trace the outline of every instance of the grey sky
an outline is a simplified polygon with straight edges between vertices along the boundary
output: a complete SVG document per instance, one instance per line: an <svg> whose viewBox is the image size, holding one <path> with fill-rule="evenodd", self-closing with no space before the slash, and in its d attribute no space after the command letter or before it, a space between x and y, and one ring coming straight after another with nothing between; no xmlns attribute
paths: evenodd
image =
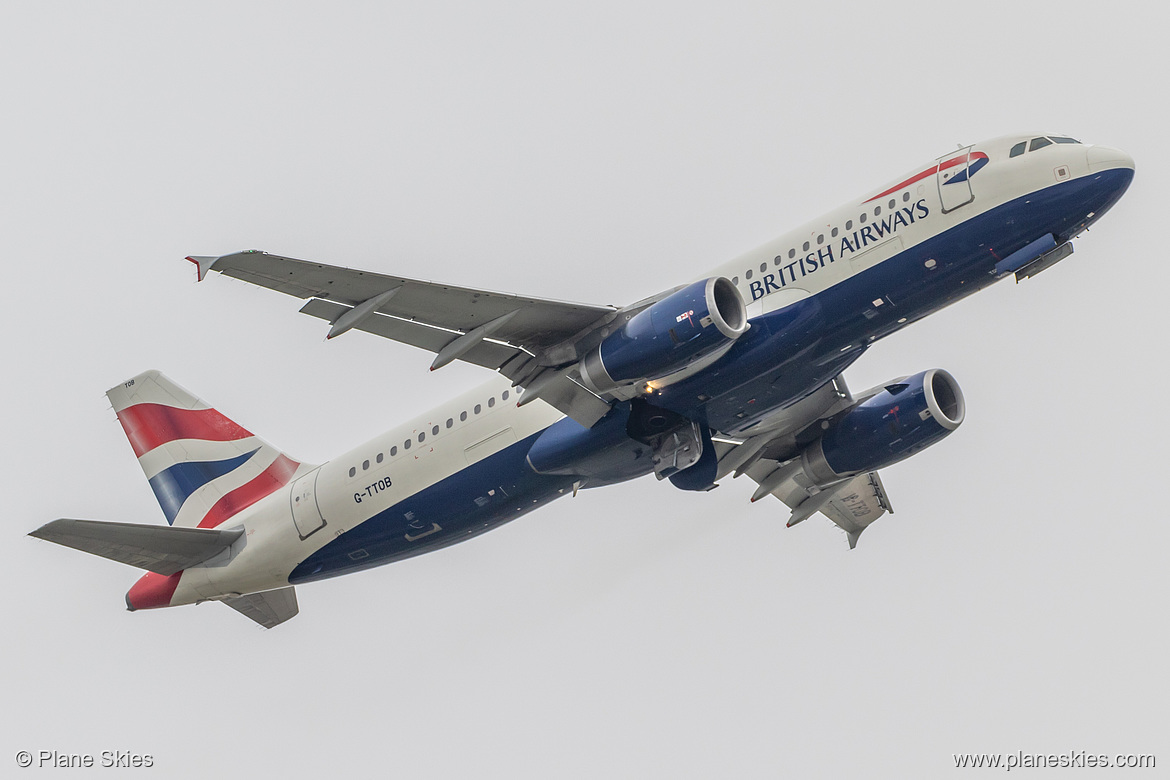
<svg viewBox="0 0 1170 780"><path fill-rule="evenodd" d="M570 10L545 3L289 4L7 3L0 35L3 165L0 244L11 284L2 315L6 357L4 617L0 773L19 749L152 753L156 776L594 777L941 777L957 752L1150 752L1170 766L1165 500L1165 263L1166 113L1161 87L1170 59L1150 4L772 4L587 3ZM136 571L23 536L55 516L158 523L163 519L102 392L145 368L157 368L296 457L320 462L486 377L460 364L429 374L430 355L355 332L330 343L293 300L217 276L198 286L184 256L257 248L324 262L548 297L621 305L693 277L948 150L988 137L1034 128L1125 148L1138 162L1131 191L1062 265L1018 286L1006 282L877 345L847 376L856 389L936 365L953 372L968 398L967 423L938 447L882 473L897 512L867 531L855 552L823 517L786 530L780 502L751 503L743 480L699 496L647 479L566 499L475 541L429 556L298 589L302 614L268 633L218 604L129 615L121 604Z"/></svg>

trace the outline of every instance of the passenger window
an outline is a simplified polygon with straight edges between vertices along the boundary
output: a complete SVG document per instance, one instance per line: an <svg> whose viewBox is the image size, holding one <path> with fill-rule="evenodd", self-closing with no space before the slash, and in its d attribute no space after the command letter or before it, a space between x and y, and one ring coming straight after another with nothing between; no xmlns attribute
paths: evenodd
<svg viewBox="0 0 1170 780"><path fill-rule="evenodd" d="M810 248L810 242L806 241L803 245L803 250L804 252L808 252Z"/></svg>
<svg viewBox="0 0 1170 780"><path fill-rule="evenodd" d="M1009 156L1013 158L1021 155L1025 153L1027 142L1020 142L1013 146L1010 151Z"/></svg>
<svg viewBox="0 0 1170 780"><path fill-rule="evenodd" d="M473 411L477 415L481 413L482 408L480 404L476 404Z"/></svg>
<svg viewBox="0 0 1170 780"><path fill-rule="evenodd" d="M460 421L464 423L467 419L468 415L466 411L462 411L460 414Z"/></svg>
<svg viewBox="0 0 1170 780"><path fill-rule="evenodd" d="M902 198L903 202L908 202L910 199L910 194L908 191L903 193Z"/></svg>
<svg viewBox="0 0 1170 780"><path fill-rule="evenodd" d="M1064 137L1054 136L1050 139L1058 144L1079 144L1080 142L1070 137Z"/></svg>
<svg viewBox="0 0 1170 780"><path fill-rule="evenodd" d="M370 461L368 460L364 460L362 466L363 471L368 470L370 466Z"/></svg>
<svg viewBox="0 0 1170 780"><path fill-rule="evenodd" d="M397 446L392 446L390 450L390 456L394 458L397 454L398 449Z"/></svg>
<svg viewBox="0 0 1170 780"><path fill-rule="evenodd" d="M491 396L488 400L488 406L489 408L494 407L495 403L495 398Z"/></svg>
<svg viewBox="0 0 1170 780"><path fill-rule="evenodd" d="M425 441L426 434L425 431L424 432L420 432L418 435L418 439L419 443L421 443Z"/></svg>
<svg viewBox="0 0 1170 780"><path fill-rule="evenodd" d="M1030 144L1029 151L1034 151L1052 144L1052 142L1046 137L1033 138Z"/></svg>
<svg viewBox="0 0 1170 780"><path fill-rule="evenodd" d="M348 474L351 478L355 476L356 474L356 467L351 467L349 470Z"/></svg>
<svg viewBox="0 0 1170 780"><path fill-rule="evenodd" d="M737 276L733 277L732 282L735 286L739 284L739 278L740 277Z"/></svg>
<svg viewBox="0 0 1170 780"><path fill-rule="evenodd" d="M448 429L452 428L454 423L453 418L448 418L446 422L446 426Z"/></svg>
<svg viewBox="0 0 1170 780"><path fill-rule="evenodd" d="M380 452L380 454L379 452L376 457L376 461L379 465L380 464L384 461L384 454Z"/></svg>
<svg viewBox="0 0 1170 780"><path fill-rule="evenodd" d="M412 444L412 440L408 439L404 441L404 450L408 450L411 448Z"/></svg>
<svg viewBox="0 0 1170 780"><path fill-rule="evenodd" d="M505 390L502 394L502 400L508 400L509 396L509 391Z"/></svg>
<svg viewBox="0 0 1170 780"><path fill-rule="evenodd" d="M795 258L796 252L795 248L791 248L793 249L790 249L788 255L789 259Z"/></svg>
<svg viewBox="0 0 1170 780"><path fill-rule="evenodd" d="M831 237L834 237L833 238L837 237L839 233L839 229L835 227L834 227L831 232Z"/></svg>
<svg viewBox="0 0 1170 780"><path fill-rule="evenodd" d="M862 213L859 217L859 222L863 224L867 221L867 215L866 213Z"/></svg>
<svg viewBox="0 0 1170 780"><path fill-rule="evenodd" d="M874 215L875 217L880 216L882 210L880 205L874 207Z"/></svg>
<svg viewBox="0 0 1170 780"><path fill-rule="evenodd" d="M845 227L846 230L851 230L853 226L853 224L852 220L847 220Z"/></svg>
<svg viewBox="0 0 1170 780"><path fill-rule="evenodd" d="M888 202L888 209L893 210L896 208L896 200L892 199Z"/></svg>
<svg viewBox="0 0 1170 780"><path fill-rule="evenodd" d="M432 435L438 435L440 428L440 426L436 425L432 427Z"/></svg>
<svg viewBox="0 0 1170 780"><path fill-rule="evenodd" d="M820 233L817 237L817 244L819 245L823 244L824 240L824 235Z"/></svg>
<svg viewBox="0 0 1170 780"><path fill-rule="evenodd" d="M749 280L752 278L753 272L750 268L745 273L745 280ZM489 405L491 405L490 403L489 401Z"/></svg>

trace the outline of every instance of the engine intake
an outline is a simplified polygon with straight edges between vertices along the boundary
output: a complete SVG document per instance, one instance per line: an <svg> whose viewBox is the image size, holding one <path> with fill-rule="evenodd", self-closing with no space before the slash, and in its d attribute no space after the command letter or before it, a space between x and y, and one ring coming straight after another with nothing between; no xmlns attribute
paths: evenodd
<svg viewBox="0 0 1170 780"><path fill-rule="evenodd" d="M748 327L746 305L732 282L724 277L715 277L693 283L639 312L587 354L580 364L582 380L591 389L600 394L640 382L660 379L687 369L705 366L720 356Z"/></svg>
<svg viewBox="0 0 1170 780"><path fill-rule="evenodd" d="M940 369L932 369L889 384L879 393L853 407L828 427L819 439L806 449L802 456L803 469L810 479L822 485L855 475L880 469L900 461L928 447L953 432L963 421L965 414L964 396L950 373Z"/></svg>

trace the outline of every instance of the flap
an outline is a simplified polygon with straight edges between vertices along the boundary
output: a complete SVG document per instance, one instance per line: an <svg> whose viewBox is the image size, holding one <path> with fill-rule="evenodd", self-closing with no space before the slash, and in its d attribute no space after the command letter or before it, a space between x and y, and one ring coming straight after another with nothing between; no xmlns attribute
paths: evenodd
<svg viewBox="0 0 1170 780"><path fill-rule="evenodd" d="M462 333L397 317L375 313L353 327L359 330L437 353ZM462 360L495 370L522 351L517 348L485 339L461 356ZM351 309L347 306L315 298L299 309L303 313L331 322L335 321Z"/></svg>

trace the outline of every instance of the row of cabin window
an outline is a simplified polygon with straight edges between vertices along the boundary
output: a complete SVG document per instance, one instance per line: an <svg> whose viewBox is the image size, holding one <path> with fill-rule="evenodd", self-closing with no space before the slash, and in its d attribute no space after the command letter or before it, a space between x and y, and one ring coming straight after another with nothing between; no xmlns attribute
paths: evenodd
<svg viewBox="0 0 1170 780"><path fill-rule="evenodd" d="M411 449L413 443L413 439L406 439L402 446L403 451ZM384 462L385 454L380 452L375 456L375 463L380 464ZM424 430L418 434L417 440L420 444L425 441L427 434ZM446 429L451 429L455 424L454 418L447 418L445 425ZM399 446L391 446L389 453L390 457L396 456L399 450ZM477 404L473 407L472 414L477 415L482 412L482 405ZM469 413L463 410L459 416L459 421L464 422L468 419ZM431 430L431 435L436 436L440 433L441 427L435 424ZM361 466L362 471L368 470L371 465L370 460L364 460ZM487 405L490 409L495 406L496 400L494 396L488 399ZM351 478L357 475L357 466L350 468L348 474ZM510 395L510 391L506 390L501 395L501 401L507 401ZM517 390L518 395L521 390Z"/></svg>
<svg viewBox="0 0 1170 780"><path fill-rule="evenodd" d="M887 208L892 212L897 206L897 200L892 198L888 201ZM872 211L875 218L880 216L882 212L882 206L877 204ZM859 224L865 224L868 219L868 213L862 212L858 219ZM789 260L795 259L797 251L795 248L791 248L786 255ZM820 246L824 244L825 234L818 234L815 245ZM780 266L784 259L783 255L777 255L774 259L774 266ZM744 274L745 281L753 278L753 269L747 269ZM802 251L806 253L810 251L811 241L804 241ZM847 220L844 227L845 231L851 231L853 227L853 220ZM830 233L830 238L836 238L839 234L839 228L833 227ZM760 263L759 270L761 274L767 271L767 262ZM910 193L907 191L902 194L902 201L907 203L910 199ZM733 284L739 285L739 277L737 276L732 279Z"/></svg>

